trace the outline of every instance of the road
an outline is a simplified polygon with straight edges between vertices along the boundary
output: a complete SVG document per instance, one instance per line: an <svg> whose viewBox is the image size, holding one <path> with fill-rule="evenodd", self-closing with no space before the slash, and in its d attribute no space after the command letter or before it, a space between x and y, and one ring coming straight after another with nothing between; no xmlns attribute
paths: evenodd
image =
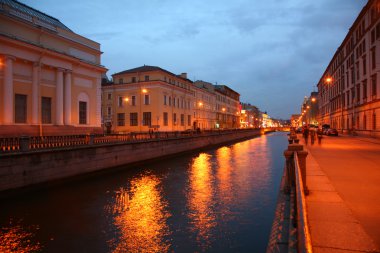
<svg viewBox="0 0 380 253"><path fill-rule="evenodd" d="M380 140L369 138L346 136L342 135L337 137L331 136L324 136L320 145L316 141L313 146L310 143L306 146L309 152L326 175L337 192L367 233L379 247L380 245ZM300 134L298 138L302 138Z"/></svg>

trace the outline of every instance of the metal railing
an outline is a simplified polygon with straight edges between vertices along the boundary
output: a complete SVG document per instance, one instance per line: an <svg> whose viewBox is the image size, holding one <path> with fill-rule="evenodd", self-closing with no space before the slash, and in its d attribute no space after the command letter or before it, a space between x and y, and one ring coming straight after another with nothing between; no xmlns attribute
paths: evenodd
<svg viewBox="0 0 380 253"><path fill-rule="evenodd" d="M296 220L298 252L305 253L312 253L312 248L310 232L307 219L307 213L305 195L305 188L301 173L297 152L294 152L294 157L295 191L295 200L296 206L295 210Z"/></svg>
<svg viewBox="0 0 380 253"><path fill-rule="evenodd" d="M0 154L9 153L33 151L39 150L86 146L87 145L100 145L122 143L129 143L170 139L189 138L193 137L208 136L228 134L232 133L254 131L254 129L231 129L227 130L214 130L198 131L192 130L168 132L134 132L123 134L112 134L106 135L102 134L76 135L52 136L36 136L4 137L0 138Z"/></svg>

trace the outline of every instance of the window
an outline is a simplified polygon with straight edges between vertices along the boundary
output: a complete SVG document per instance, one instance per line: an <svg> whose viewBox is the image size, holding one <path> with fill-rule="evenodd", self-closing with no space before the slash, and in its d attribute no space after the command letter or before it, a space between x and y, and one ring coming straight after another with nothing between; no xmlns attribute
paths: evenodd
<svg viewBox="0 0 380 253"><path fill-rule="evenodd" d="M143 126L151 126L151 112L143 112Z"/></svg>
<svg viewBox="0 0 380 253"><path fill-rule="evenodd" d="M173 107L175 107L176 103L176 99L174 97L173 99Z"/></svg>
<svg viewBox="0 0 380 253"><path fill-rule="evenodd" d="M109 92L107 96L108 100L111 100L112 98L112 94L110 93Z"/></svg>
<svg viewBox="0 0 380 253"><path fill-rule="evenodd" d="M191 126L191 115L188 115L188 126Z"/></svg>
<svg viewBox="0 0 380 253"><path fill-rule="evenodd" d="M164 126L168 126L168 114L169 113L165 112L163 114L163 120L164 122L163 121Z"/></svg>
<svg viewBox="0 0 380 253"><path fill-rule="evenodd" d="M169 96L169 106L171 106L171 96Z"/></svg>
<svg viewBox="0 0 380 253"><path fill-rule="evenodd" d="M375 47L371 50L372 58L372 68L373 70L376 66L376 48Z"/></svg>
<svg viewBox="0 0 380 253"><path fill-rule="evenodd" d="M117 116L117 125L120 126L125 126L125 113L118 113Z"/></svg>
<svg viewBox="0 0 380 253"><path fill-rule="evenodd" d="M363 99L366 99L367 97L367 80L364 80L363 83Z"/></svg>
<svg viewBox="0 0 380 253"><path fill-rule="evenodd" d="M79 101L79 124L87 124L87 102L81 101Z"/></svg>
<svg viewBox="0 0 380 253"><path fill-rule="evenodd" d="M357 85L356 94L356 101L359 102L360 100L360 85Z"/></svg>
<svg viewBox="0 0 380 253"><path fill-rule="evenodd" d="M15 94L15 123L26 123L27 117L27 95L17 94Z"/></svg>
<svg viewBox="0 0 380 253"><path fill-rule="evenodd" d="M363 62L362 60L363 70L363 75L366 75L367 70L366 65L366 56L363 56Z"/></svg>
<svg viewBox="0 0 380 253"><path fill-rule="evenodd" d="M377 114L373 113L372 118L372 129L375 130L376 130L376 115Z"/></svg>
<svg viewBox="0 0 380 253"><path fill-rule="evenodd" d="M123 82L123 78L120 78L119 80L119 84L122 84Z"/></svg>
<svg viewBox="0 0 380 253"><path fill-rule="evenodd" d="M146 75L145 77L145 81L149 81L149 75Z"/></svg>
<svg viewBox="0 0 380 253"><path fill-rule="evenodd" d="M51 118L51 98L49 97L42 97L41 100L41 119L43 124L50 124L52 123Z"/></svg>
<svg viewBox="0 0 380 253"><path fill-rule="evenodd" d="M118 107L123 107L123 97L120 97L119 95L118 100Z"/></svg>
<svg viewBox="0 0 380 253"><path fill-rule="evenodd" d="M111 116L112 112L112 108L110 107L108 107L107 110L107 115L110 116Z"/></svg>
<svg viewBox="0 0 380 253"><path fill-rule="evenodd" d="M181 116L181 126L184 126L185 122L184 124L184 117L185 119L184 114L181 114L180 118Z"/></svg>
<svg viewBox="0 0 380 253"><path fill-rule="evenodd" d="M168 96L164 95L164 105L167 105L167 97Z"/></svg>
<svg viewBox="0 0 380 253"><path fill-rule="evenodd" d="M136 96L131 96L131 100L133 100L131 102L132 106L136 106Z"/></svg>
<svg viewBox="0 0 380 253"><path fill-rule="evenodd" d="M176 113L173 113L173 122L176 126L177 117L176 119Z"/></svg>
<svg viewBox="0 0 380 253"><path fill-rule="evenodd" d="M372 96L378 95L377 94L377 75L375 75L377 74L373 75L371 79L372 85L371 84L372 88Z"/></svg>
<svg viewBox="0 0 380 253"><path fill-rule="evenodd" d="M366 123L367 119L365 114L363 117L363 130L366 130L367 126L366 124L367 122Z"/></svg>
<svg viewBox="0 0 380 253"><path fill-rule="evenodd" d="M136 81L136 77L132 77L131 80L132 83L135 83Z"/></svg>
<svg viewBox="0 0 380 253"><path fill-rule="evenodd" d="M177 107L179 108L180 107L179 98L177 98Z"/></svg>
<svg viewBox="0 0 380 253"><path fill-rule="evenodd" d="M149 105L150 103L150 96L146 94L145 96L144 94L144 105Z"/></svg>
<svg viewBox="0 0 380 253"><path fill-rule="evenodd" d="M130 113L130 126L138 126L138 113Z"/></svg>

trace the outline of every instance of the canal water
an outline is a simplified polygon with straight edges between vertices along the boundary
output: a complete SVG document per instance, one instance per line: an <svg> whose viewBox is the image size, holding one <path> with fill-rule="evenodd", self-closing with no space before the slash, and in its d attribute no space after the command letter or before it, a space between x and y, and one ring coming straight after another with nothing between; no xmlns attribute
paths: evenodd
<svg viewBox="0 0 380 253"><path fill-rule="evenodd" d="M0 252L196 252L265 252L271 227L284 164L283 153L287 145L286 133L274 133L233 144L162 160L95 177L25 194L16 198L2 200L0 206Z"/></svg>

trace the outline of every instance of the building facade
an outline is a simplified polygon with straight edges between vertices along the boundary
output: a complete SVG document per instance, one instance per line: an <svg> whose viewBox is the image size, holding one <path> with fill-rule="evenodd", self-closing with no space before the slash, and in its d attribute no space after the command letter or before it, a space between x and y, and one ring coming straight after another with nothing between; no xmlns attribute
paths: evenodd
<svg viewBox="0 0 380 253"><path fill-rule="evenodd" d="M153 66L143 66L137 68L126 70L112 75L113 82L103 85L102 90L102 112L105 130L109 132L143 132L151 130L168 131L181 131L193 128L195 111L194 107L196 99L195 92L192 88L192 81L188 80L186 74L176 75L166 70Z"/></svg>
<svg viewBox="0 0 380 253"><path fill-rule="evenodd" d="M206 129L213 129L217 128L216 113L216 97L215 90L214 86L210 83L202 81L195 81L193 87L195 93L196 99L194 106L195 111L194 114L194 124L195 128Z"/></svg>
<svg viewBox="0 0 380 253"><path fill-rule="evenodd" d="M241 110L240 105L240 94L225 85L214 85L215 89L216 99L216 128L240 128L240 114Z"/></svg>
<svg viewBox="0 0 380 253"><path fill-rule="evenodd" d="M43 13L17 1L11 0L0 0L0 119L0 135L53 135L96 132L101 130L101 75L107 71L101 64L101 57L100 44L74 33L57 19Z"/></svg>
<svg viewBox="0 0 380 253"><path fill-rule="evenodd" d="M342 43L336 52L322 76L318 84L319 122L322 124L329 124L331 127L336 128L343 132L369 136L380 136L380 126L379 122L380 108L380 78L379 74L380 68L380 1L376 0L369 0L356 19Z"/></svg>

